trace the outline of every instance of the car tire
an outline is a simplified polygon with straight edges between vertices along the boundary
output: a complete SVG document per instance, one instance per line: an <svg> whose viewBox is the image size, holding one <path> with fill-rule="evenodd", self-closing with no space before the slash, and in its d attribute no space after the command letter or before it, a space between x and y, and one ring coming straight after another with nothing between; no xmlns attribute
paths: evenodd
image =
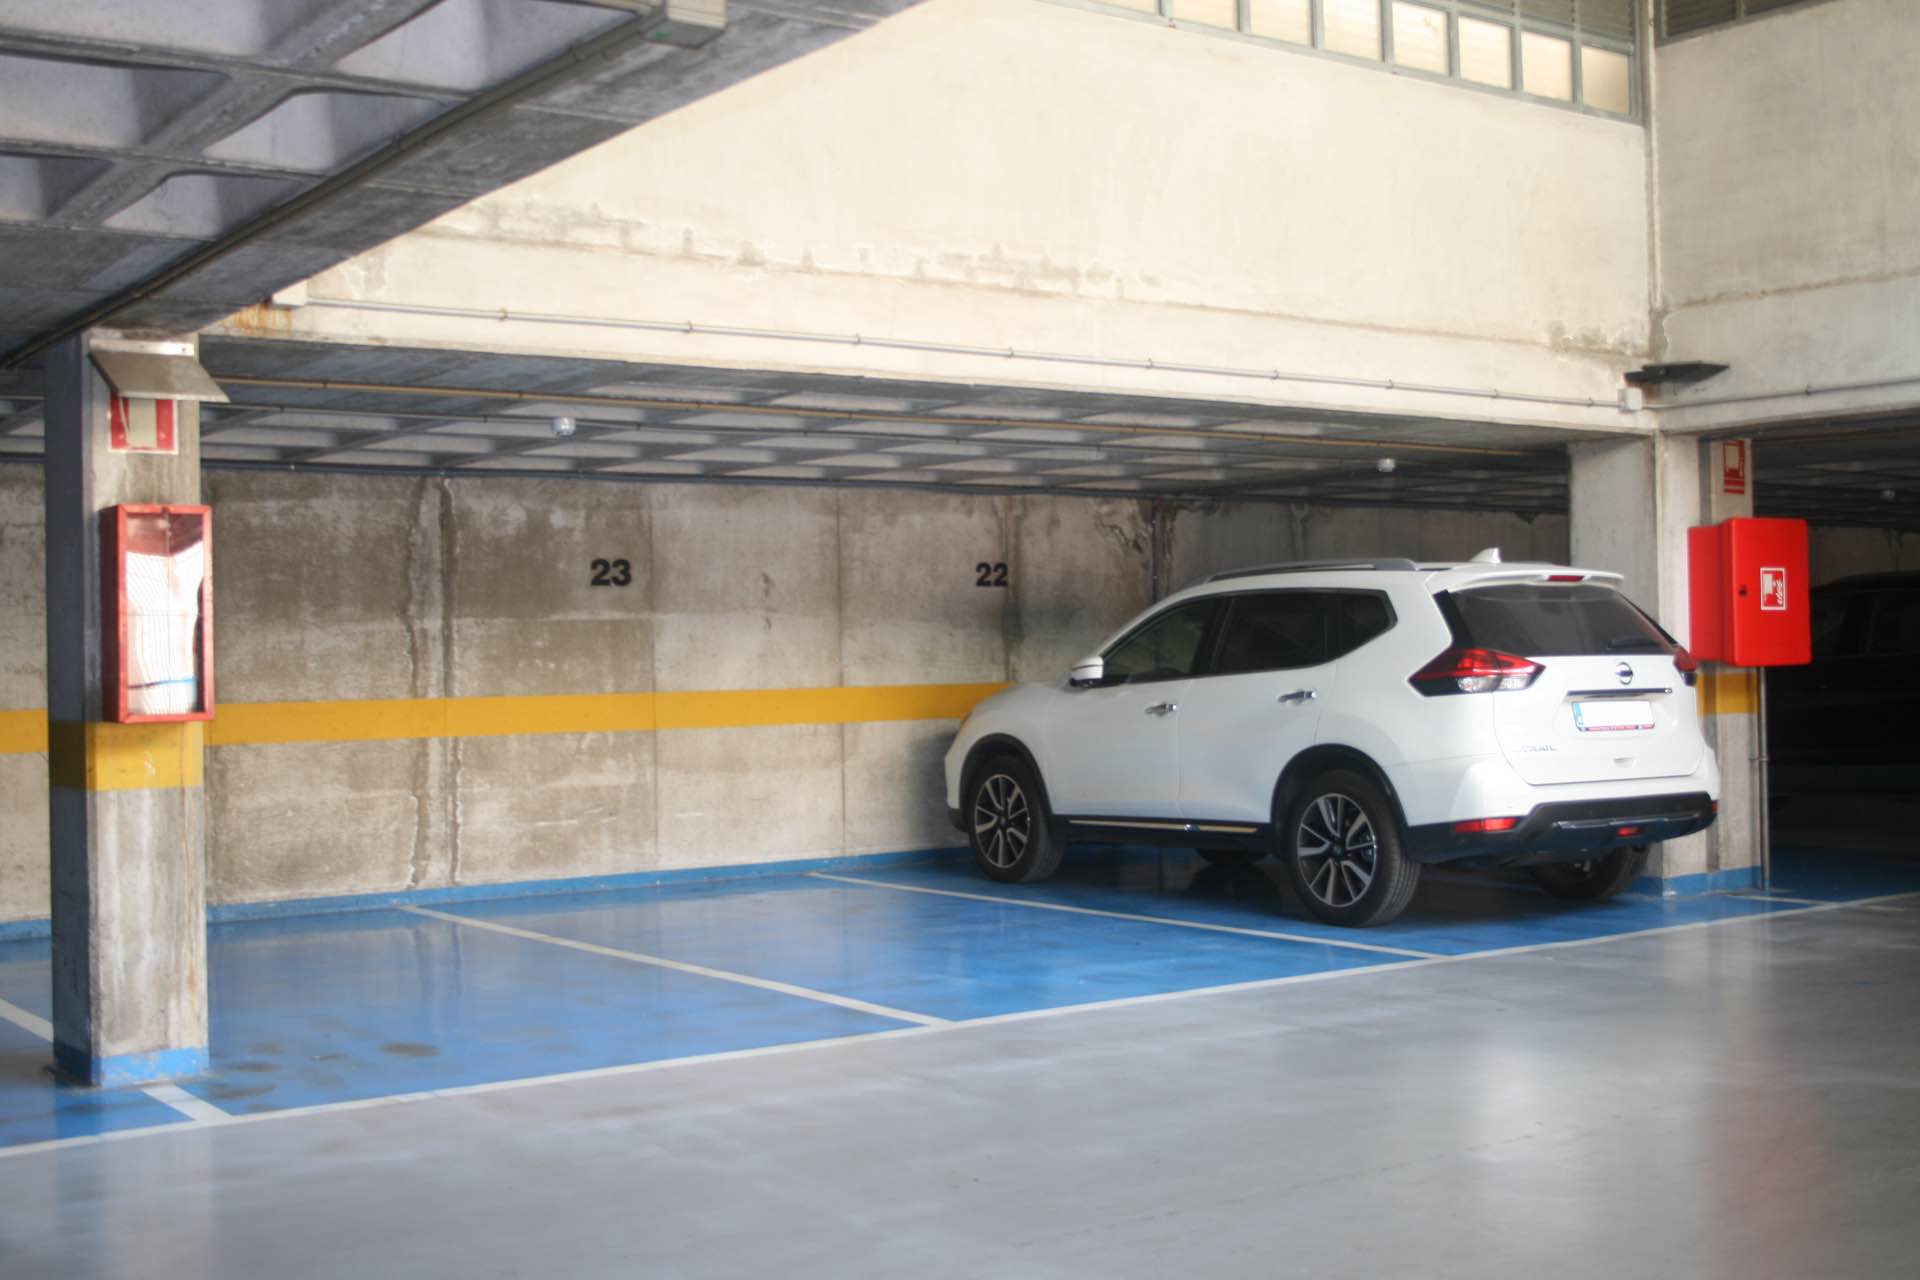
<svg viewBox="0 0 1920 1280"><path fill-rule="evenodd" d="M1236 848L1199 848L1194 851L1203 859L1216 866L1227 867L1250 866L1267 856L1267 851L1258 849Z"/></svg>
<svg viewBox="0 0 1920 1280"><path fill-rule="evenodd" d="M1020 758L1010 755L991 758L975 771L969 782L964 814L976 868L987 877L1005 883L1030 883L1047 879L1057 871L1064 845L1055 837L1040 786L1031 768Z"/></svg>
<svg viewBox="0 0 1920 1280"><path fill-rule="evenodd" d="M1325 922L1352 927L1380 926L1398 917L1408 905L1419 882L1420 866L1405 856L1399 822L1391 802L1375 781L1349 770L1333 770L1312 777L1298 791L1280 826L1280 845L1294 889L1306 911Z"/></svg>
<svg viewBox="0 0 1920 1280"><path fill-rule="evenodd" d="M1612 898L1629 887L1644 869L1648 854L1648 845L1637 845L1602 854L1586 861L1542 865L1530 868L1531 877L1549 895L1560 900L1574 902L1595 902Z"/></svg>

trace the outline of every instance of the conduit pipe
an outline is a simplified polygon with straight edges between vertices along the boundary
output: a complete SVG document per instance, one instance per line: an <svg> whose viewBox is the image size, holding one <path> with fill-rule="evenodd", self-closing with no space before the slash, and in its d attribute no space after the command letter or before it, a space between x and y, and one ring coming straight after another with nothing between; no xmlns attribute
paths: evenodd
<svg viewBox="0 0 1920 1280"><path fill-rule="evenodd" d="M1567 397L1515 391L1269 369L1203 365L1144 357L1109 357L868 335L710 324L691 321L628 319L541 312L337 299L309 299L307 307L406 314L503 323L510 322L854 346L1097 367L1187 373L1249 380L1290 382L1582 408L1604 408L1608 402L1590 397ZM1919 374L1872 381L1803 386L1775 391L1644 405L1654 412L1729 405L1851 391L1874 390L1920 384ZM1702 434L1729 429L1723 426L1681 429L1674 434Z"/></svg>
<svg viewBox="0 0 1920 1280"><path fill-rule="evenodd" d="M684 321L609 318L514 310L506 307L487 309L435 305L310 298L306 307L381 312L494 322L512 322L867 347L1049 363L1183 373L1251 380L1338 386L1580 408L1618 407L1595 399L1350 376L1196 364L1143 357L1112 357L995 347L868 335L721 325Z"/></svg>
<svg viewBox="0 0 1920 1280"><path fill-rule="evenodd" d="M1889 389L1920 384L1920 374L1875 380L1818 385L1810 384L1783 390L1711 398L1680 400L1663 404L1647 404L1647 408L1660 412L1689 409L1728 406L1774 400L1805 398L1823 394ZM1705 427L1671 429L1677 435L1707 434L1732 430L1728 423Z"/></svg>

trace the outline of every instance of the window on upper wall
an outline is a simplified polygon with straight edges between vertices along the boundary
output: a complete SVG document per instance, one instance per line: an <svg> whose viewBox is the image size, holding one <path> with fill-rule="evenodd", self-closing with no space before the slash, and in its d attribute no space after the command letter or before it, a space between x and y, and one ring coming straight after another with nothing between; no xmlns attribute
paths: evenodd
<svg viewBox="0 0 1920 1280"><path fill-rule="evenodd" d="M1618 117L1638 116L1635 0L1092 0L1095 5L1154 15L1196 32L1231 32L1287 47L1362 61L1394 72L1454 81L1474 88L1524 96L1537 102ZM1744 6L1749 13L1802 0L1661 0L1668 9Z"/></svg>
<svg viewBox="0 0 1920 1280"><path fill-rule="evenodd" d="M1671 38L1813 2L1817 0L1661 0L1661 34L1663 38Z"/></svg>

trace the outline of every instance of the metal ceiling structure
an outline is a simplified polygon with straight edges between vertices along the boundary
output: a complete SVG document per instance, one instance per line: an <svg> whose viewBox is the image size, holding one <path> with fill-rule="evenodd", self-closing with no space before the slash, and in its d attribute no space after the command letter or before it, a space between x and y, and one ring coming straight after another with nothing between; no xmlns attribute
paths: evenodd
<svg viewBox="0 0 1920 1280"><path fill-rule="evenodd" d="M870 26L914 0L781 0L777 5L703 0L0 0L0 364L18 364L67 327L102 323L189 333L476 198L692 101Z"/></svg>
<svg viewBox="0 0 1920 1280"><path fill-rule="evenodd" d="M1393 504L1547 513L1566 509L1566 442L1582 434L1556 429L1357 414L1291 414L1241 403L859 377L207 336L201 359L232 400L203 407L202 459L208 466L776 484L822 484L1113 496ZM0 418L0 457L37 457L42 440L37 404L22 398L12 418ZM571 419L571 435L556 436L555 418Z"/></svg>
<svg viewBox="0 0 1920 1280"><path fill-rule="evenodd" d="M1817 523L1920 529L1920 414L1909 413L1897 416L1824 424L1816 428L1784 427L1755 436L1754 461L1756 515L1801 517Z"/></svg>
<svg viewBox="0 0 1920 1280"><path fill-rule="evenodd" d="M1240 403L865 377L207 336L201 358L232 399L203 407L203 461L211 467L781 484L883 486L975 492L1051 492L1103 496L1379 504L1562 513L1567 507L1567 443L1590 435L1559 429L1361 414L1289 413ZM1920 529L1920 414L1760 430L1754 444L1756 511L1832 524ZM38 378L27 373L10 386L0 374L0 460L38 460L43 434ZM555 436L554 418L573 419L571 436Z"/></svg>

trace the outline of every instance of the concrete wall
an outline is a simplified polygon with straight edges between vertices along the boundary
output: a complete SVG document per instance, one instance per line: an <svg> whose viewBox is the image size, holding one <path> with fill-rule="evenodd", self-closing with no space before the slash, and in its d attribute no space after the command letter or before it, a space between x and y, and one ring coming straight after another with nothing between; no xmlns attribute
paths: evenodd
<svg viewBox="0 0 1920 1280"><path fill-rule="evenodd" d="M1613 406L1621 372L1643 360L1649 340L1645 129L1133 17L1023 0L930 0L866 33L714 96L487 197L314 280L306 311L243 315L232 331L728 364L1154 391L1263 402L1620 428L1634 423ZM1371 378L1580 397L1580 406L1559 406L1027 360L500 319L500 308L590 317L707 323ZM354 310L366 302L478 309L469 319Z"/></svg>
<svg viewBox="0 0 1920 1280"><path fill-rule="evenodd" d="M214 902L246 902L950 846L939 768L953 720L370 740L382 708L422 699L1005 682L1053 677L1149 600L1153 557L1150 509L1138 502L819 489L320 476L214 471L205 476L219 531L217 678L222 704L328 703L349 740L225 744L209 749L210 877ZM1375 553L1459 557L1498 543L1512 556L1564 557L1565 520L1472 513L1209 504L1168 513L1163 573L1170 587L1217 568L1304 555ZM1 712L40 705L39 470L0 468L0 634L16 639L0 663ZM45 757L1 754L0 920L46 914ZM630 587L588 586L594 556L629 560ZM972 567L980 560L1008 562L1009 588L978 588Z"/></svg>
<svg viewBox="0 0 1920 1280"><path fill-rule="evenodd" d="M0 740L6 736L6 711L43 711L47 701L44 662L46 636L42 472L38 467L0 466ZM0 919L46 916L49 897L49 836L47 756L42 752L0 754Z"/></svg>
<svg viewBox="0 0 1920 1280"><path fill-rule="evenodd" d="M1907 0L1832 0L1658 47L1655 57L1654 129L1659 250L1659 322L1664 358L1716 360L1734 366L1686 399L1791 392L1793 398L1666 413L1665 426L1808 418L1912 405L1920 394L1920 224L1920 77L1920 7ZM1803 395L1805 387L1905 378L1902 385Z"/></svg>

